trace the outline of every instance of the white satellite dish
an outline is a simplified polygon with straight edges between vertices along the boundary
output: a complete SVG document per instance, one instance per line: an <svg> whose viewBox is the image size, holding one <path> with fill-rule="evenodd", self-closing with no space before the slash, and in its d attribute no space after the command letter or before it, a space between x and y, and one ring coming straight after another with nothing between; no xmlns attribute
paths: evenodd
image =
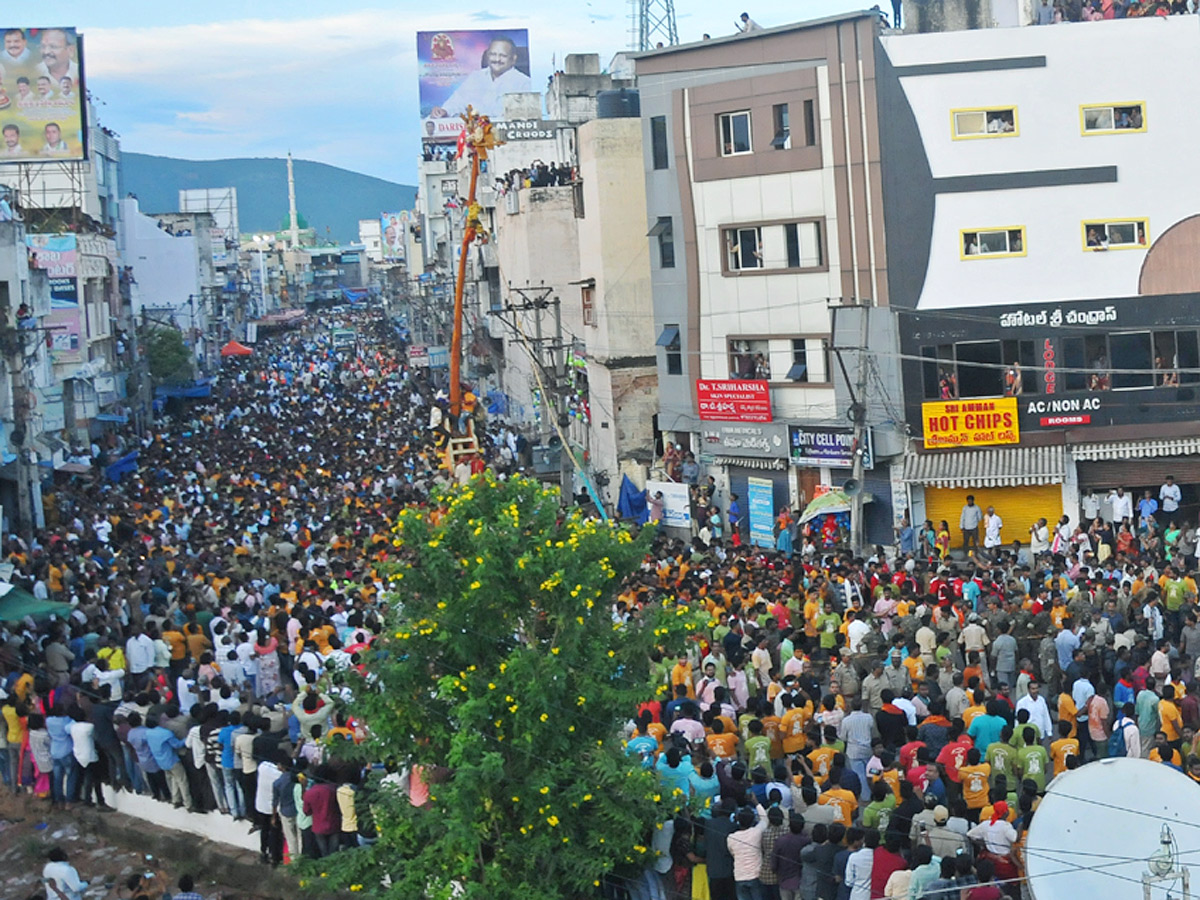
<svg viewBox="0 0 1200 900"><path fill-rule="evenodd" d="M1144 898L1181 900L1185 895L1185 880L1173 876L1200 872L1200 787L1184 774L1165 765L1140 759L1115 758L1085 765L1052 781L1032 820L1026 839L1026 873L1034 900L1104 900L1108 898ZM1163 843L1169 835L1174 845Z"/></svg>

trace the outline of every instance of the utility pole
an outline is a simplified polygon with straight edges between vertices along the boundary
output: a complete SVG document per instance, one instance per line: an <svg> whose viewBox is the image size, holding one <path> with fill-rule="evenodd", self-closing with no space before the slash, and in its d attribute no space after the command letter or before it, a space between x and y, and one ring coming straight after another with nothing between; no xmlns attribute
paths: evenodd
<svg viewBox="0 0 1200 900"><path fill-rule="evenodd" d="M7 283L0 282L0 332L5 361L10 381L14 425L11 440L17 450L16 468L18 504L16 530L27 544L31 544L33 527L32 484L30 461L29 395L24 354L24 344L20 331L13 325L14 317Z"/></svg>
<svg viewBox="0 0 1200 900"><path fill-rule="evenodd" d="M842 354L842 348L835 347L834 351L851 400L848 416L853 424L853 453L850 490L851 518L851 551L856 556L862 555L864 544L863 511L864 458L867 438L867 418L866 395L869 372L865 355L866 344L869 328L870 304L863 304L855 307L860 313L860 331L858 345L854 349L857 354L856 383L852 386ZM836 319L837 307L834 308L834 332L837 336Z"/></svg>

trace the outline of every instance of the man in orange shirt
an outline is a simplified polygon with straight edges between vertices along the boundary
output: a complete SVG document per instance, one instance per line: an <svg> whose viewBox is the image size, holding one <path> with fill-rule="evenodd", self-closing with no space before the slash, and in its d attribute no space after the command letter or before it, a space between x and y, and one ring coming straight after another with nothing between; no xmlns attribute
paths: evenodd
<svg viewBox="0 0 1200 900"><path fill-rule="evenodd" d="M852 792L839 786L824 791L818 798L818 804L824 806L830 806L834 814L834 821L848 828L852 825L854 815L858 806L858 801Z"/></svg>
<svg viewBox="0 0 1200 900"><path fill-rule="evenodd" d="M692 673L692 666L686 654L681 654L678 661L672 669L670 675L672 687L683 684L687 690L687 697L692 700L696 699Z"/></svg>
<svg viewBox="0 0 1200 900"><path fill-rule="evenodd" d="M737 733L726 733L725 726L721 718L714 717L712 725L712 733L707 735L705 740L709 750L715 760L731 760L736 758L739 739Z"/></svg>
<svg viewBox="0 0 1200 900"><path fill-rule="evenodd" d="M1067 758L1080 755L1080 742L1072 735L1075 729L1072 721L1060 720L1057 724L1059 738L1051 743L1050 750L1054 777L1067 770Z"/></svg>
<svg viewBox="0 0 1200 900"><path fill-rule="evenodd" d="M804 750L806 746L806 738L804 732L808 719L807 706L798 708L794 704L794 696L786 693L781 698L781 703L784 708L784 713L779 724L779 731L782 738L782 747L784 755L790 755Z"/></svg>
<svg viewBox="0 0 1200 900"><path fill-rule="evenodd" d="M978 748L973 747L967 752L966 765L960 766L958 771L963 797L968 809L968 818L973 824L978 824L982 808L987 804L989 796L989 781L991 765L982 761L982 754Z"/></svg>

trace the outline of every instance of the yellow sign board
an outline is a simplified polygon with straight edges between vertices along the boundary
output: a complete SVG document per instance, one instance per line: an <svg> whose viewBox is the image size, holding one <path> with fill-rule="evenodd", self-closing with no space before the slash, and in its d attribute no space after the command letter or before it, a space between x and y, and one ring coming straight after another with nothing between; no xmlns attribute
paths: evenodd
<svg viewBox="0 0 1200 900"><path fill-rule="evenodd" d="M980 446L1019 443L1019 431L1017 397L928 402L922 404L925 449Z"/></svg>

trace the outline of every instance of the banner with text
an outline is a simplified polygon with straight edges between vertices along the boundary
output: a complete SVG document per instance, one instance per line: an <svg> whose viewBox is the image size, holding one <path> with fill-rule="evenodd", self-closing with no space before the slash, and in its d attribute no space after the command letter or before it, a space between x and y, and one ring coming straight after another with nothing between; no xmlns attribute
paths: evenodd
<svg viewBox="0 0 1200 900"><path fill-rule="evenodd" d="M1020 439L1016 396L1003 398L926 402L922 404L922 417L924 428L924 445L925 449L1018 444Z"/></svg>
<svg viewBox="0 0 1200 900"><path fill-rule="evenodd" d="M382 257L385 262L402 262L405 258L405 231L404 216L401 212L381 213L381 231Z"/></svg>
<svg viewBox="0 0 1200 900"><path fill-rule="evenodd" d="M0 53L0 164L55 160L84 160L87 155L86 105L83 100L84 94L82 39L75 28L10 28L2 28L3 40Z"/></svg>
<svg viewBox="0 0 1200 900"><path fill-rule="evenodd" d="M697 380L697 395L700 420L711 421L772 422L772 413L768 382L753 380Z"/></svg>
<svg viewBox="0 0 1200 900"><path fill-rule="evenodd" d="M649 497L662 491L664 502L662 520L663 526L691 529L690 502L688 485L674 482L654 481L647 481L646 486Z"/></svg>
<svg viewBox="0 0 1200 900"><path fill-rule="evenodd" d="M461 115L469 104L477 112L498 120L503 117L503 94L533 91L529 63L528 31L523 29L417 32L420 115L422 119L422 140L428 142L455 142L462 128Z"/></svg>
<svg viewBox="0 0 1200 900"><path fill-rule="evenodd" d="M769 548L775 548L774 523L773 485L771 480L750 476L747 481L749 530L751 545Z"/></svg>
<svg viewBox="0 0 1200 900"><path fill-rule="evenodd" d="M792 465L807 467L852 468L854 460L854 430L848 427L790 426L789 431ZM870 428L864 431L863 462L864 469L873 469L873 459Z"/></svg>

